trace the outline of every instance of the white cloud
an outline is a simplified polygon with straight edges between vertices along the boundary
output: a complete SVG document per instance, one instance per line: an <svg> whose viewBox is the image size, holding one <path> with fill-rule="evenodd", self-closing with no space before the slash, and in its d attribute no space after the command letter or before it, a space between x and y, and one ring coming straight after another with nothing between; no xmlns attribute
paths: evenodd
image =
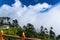
<svg viewBox="0 0 60 40"><path fill-rule="evenodd" d="M15 3L11 6L17 7L17 8L21 6L22 5L20 1L19 0L15 0Z"/></svg>
<svg viewBox="0 0 60 40"><path fill-rule="evenodd" d="M57 34L60 34L60 30L59 32L60 28L59 30L60 26L60 5L58 4L59 5L55 4L58 6L51 7L53 6L46 3L41 4L39 3L33 6L34 5L30 5L27 7L26 8L25 4L23 8L22 5L20 1L19 0L15 0L15 2L16 3L12 4L12 7L8 5L4 4L1 8L0 6L0 16L7 16L12 18L13 19L18 19L19 23L21 26L27 24L28 23L32 23L36 28L40 28L41 25L43 25L43 26L48 28L48 29L52 26L53 26L55 31L56 31ZM43 11L47 9L49 9L49 10L42 13L39 11Z"/></svg>

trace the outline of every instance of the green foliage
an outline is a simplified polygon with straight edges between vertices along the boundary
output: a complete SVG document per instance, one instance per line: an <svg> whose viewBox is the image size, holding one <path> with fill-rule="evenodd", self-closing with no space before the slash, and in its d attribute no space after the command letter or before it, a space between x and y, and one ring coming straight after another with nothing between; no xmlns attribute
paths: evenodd
<svg viewBox="0 0 60 40"><path fill-rule="evenodd" d="M3 30L4 34L15 35L16 35L16 34L18 30L18 28L11 28L7 29L0 29L1 30Z"/></svg>
<svg viewBox="0 0 60 40"><path fill-rule="evenodd" d="M3 30L4 34L13 35L13 36L17 36L17 31L18 33L19 28L10 28L8 29L0 29L1 30ZM4 36L5 40L20 40L20 39L9 37L5 37Z"/></svg>
<svg viewBox="0 0 60 40"><path fill-rule="evenodd" d="M58 35L56 39L59 40L60 40L60 35Z"/></svg>
<svg viewBox="0 0 60 40"><path fill-rule="evenodd" d="M50 29L50 39L54 40L55 38L55 32L51 30L54 28L52 26Z"/></svg>
<svg viewBox="0 0 60 40"><path fill-rule="evenodd" d="M46 34L44 36L44 40L50 40L50 36Z"/></svg>
<svg viewBox="0 0 60 40"><path fill-rule="evenodd" d="M36 32L34 26L32 24L28 23L27 25L23 27L23 28L25 32L26 36L32 38L36 36Z"/></svg>
<svg viewBox="0 0 60 40"><path fill-rule="evenodd" d="M23 30L21 27L19 28L18 29L16 34L19 36L22 36Z"/></svg>
<svg viewBox="0 0 60 40"><path fill-rule="evenodd" d="M14 20L13 20L11 25L12 25L13 28L18 28L19 27L18 20L16 19Z"/></svg>
<svg viewBox="0 0 60 40"><path fill-rule="evenodd" d="M50 35L47 34L45 34L45 31L42 31L42 27L41 27L41 32L36 32L36 31L33 25L29 23L25 26L24 24L23 28L20 27L19 28L0 29L0 30L3 30L4 31L4 34L14 35L14 36L17 36L17 35L19 36L22 37L22 33L25 32L26 37L29 37L29 38L41 38L45 40L50 40ZM16 40L9 37L5 37L5 39L11 39L11 40ZM47 31L47 28L45 28L45 30ZM44 29L44 28L43 28Z"/></svg>
<svg viewBox="0 0 60 40"><path fill-rule="evenodd" d="M45 32L44 31L44 27L42 25L40 28L40 38L43 39L44 39Z"/></svg>

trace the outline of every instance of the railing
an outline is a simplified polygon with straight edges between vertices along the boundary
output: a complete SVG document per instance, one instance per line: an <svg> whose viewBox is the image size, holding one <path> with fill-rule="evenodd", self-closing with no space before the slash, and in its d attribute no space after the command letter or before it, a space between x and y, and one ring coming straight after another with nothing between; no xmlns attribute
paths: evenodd
<svg viewBox="0 0 60 40"><path fill-rule="evenodd" d="M21 40L23 39L19 36L8 35L4 34L4 39L7 40Z"/></svg>
<svg viewBox="0 0 60 40"><path fill-rule="evenodd" d="M19 36L7 35L5 34L3 35L5 40L22 40L20 36Z"/></svg>
<svg viewBox="0 0 60 40"><path fill-rule="evenodd" d="M18 36L9 35L5 34L3 34L3 31L0 31L0 40L5 40L4 37L8 37L8 40L10 40L10 38L15 38L13 39L18 38L20 40L40 40L42 39L30 38L26 38L24 31L22 34L22 37Z"/></svg>

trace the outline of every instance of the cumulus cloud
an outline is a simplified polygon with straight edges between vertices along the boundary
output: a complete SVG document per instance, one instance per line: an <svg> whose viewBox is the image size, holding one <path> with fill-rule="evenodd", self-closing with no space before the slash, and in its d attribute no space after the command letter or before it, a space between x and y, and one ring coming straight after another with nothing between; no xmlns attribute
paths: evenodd
<svg viewBox="0 0 60 40"><path fill-rule="evenodd" d="M60 24L60 5L59 4L56 6L52 7L52 5L50 5L47 3L39 4L41 3L39 3L35 5L29 5L28 7L24 5L23 6L25 7L22 7L22 5L20 1L19 0L15 0L15 2L16 3L12 4L12 7L8 5L4 4L1 8L0 6L0 16L7 16L12 18L13 19L18 19L20 25L22 26L28 24L26 23L30 23L34 25L36 29L37 28L41 28L40 27L42 24L43 26L48 28L48 30L51 26L54 27L54 32L55 30L57 34L60 34L60 30L59 32L60 28L59 30L60 26L59 28ZM47 11L47 9L48 9L48 10ZM42 12L41 13L41 11L42 11Z"/></svg>

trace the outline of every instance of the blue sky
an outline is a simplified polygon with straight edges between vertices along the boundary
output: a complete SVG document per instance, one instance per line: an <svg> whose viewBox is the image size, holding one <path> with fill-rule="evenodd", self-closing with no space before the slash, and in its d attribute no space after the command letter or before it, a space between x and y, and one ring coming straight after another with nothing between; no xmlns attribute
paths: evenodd
<svg viewBox="0 0 60 40"><path fill-rule="evenodd" d="M40 26L43 25L43 26L48 28L49 30L51 26L55 29L53 29L56 33L56 35L60 34L60 30L59 32L60 28L60 0L0 0L0 16L2 16L7 17L7 16L11 18L12 19L17 19L20 25L22 26L27 24L28 23L29 23L33 24L36 29L39 30Z"/></svg>
<svg viewBox="0 0 60 40"><path fill-rule="evenodd" d="M27 6L30 5L34 5L38 3L44 3L45 2L49 4L54 5L58 3L59 1L60 3L60 0L20 0L22 4ZM0 6L2 6L4 4L12 5L15 1L16 0L0 0Z"/></svg>

